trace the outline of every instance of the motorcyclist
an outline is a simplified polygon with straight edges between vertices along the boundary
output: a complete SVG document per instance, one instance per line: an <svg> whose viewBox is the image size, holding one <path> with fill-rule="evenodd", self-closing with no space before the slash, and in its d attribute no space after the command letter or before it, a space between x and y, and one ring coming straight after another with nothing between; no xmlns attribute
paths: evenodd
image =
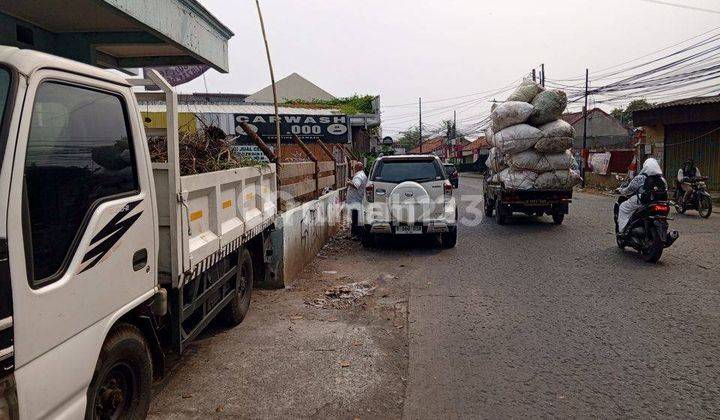
<svg viewBox="0 0 720 420"><path fill-rule="evenodd" d="M696 167L692 158L689 158L678 171L677 178L678 183L680 187L684 193L683 199L683 203L687 203L691 199L692 195L693 188L691 182L694 178L700 178L701 176L699 169Z"/></svg>
<svg viewBox="0 0 720 420"><path fill-rule="evenodd" d="M662 170L657 161L653 158L649 158L644 162L641 172L625 187L618 188L618 192L622 195L631 197L620 204L618 216L618 231L622 232L635 211L643 205L640 199L646 178L649 176L658 175L662 176ZM667 184L663 177L662 181Z"/></svg>

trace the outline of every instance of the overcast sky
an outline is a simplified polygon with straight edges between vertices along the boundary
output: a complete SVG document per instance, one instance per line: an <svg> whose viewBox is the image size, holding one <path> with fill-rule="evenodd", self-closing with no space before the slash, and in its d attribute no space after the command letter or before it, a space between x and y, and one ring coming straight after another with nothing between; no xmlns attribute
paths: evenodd
<svg viewBox="0 0 720 420"><path fill-rule="evenodd" d="M394 135L401 129L417 124L416 106L392 106L417 102L418 96L428 101L468 95L501 87L518 79L544 62L548 79L557 79L583 76L586 67L592 72L654 51L720 26L720 14L677 8L640 0L563 0L541 1L510 0L494 1L466 0L263 0L261 4L268 33L276 79L297 72L336 96L348 96L356 93L381 95L384 124L384 135ZM234 32L229 48L230 74L220 74L212 69L206 76L208 92L252 93L269 84L269 74L254 0L201 0L202 4ZM443 119L452 117L452 108L457 109L461 127L479 119L490 105L486 100L472 102L477 95L447 101L426 103L423 125L433 126ZM720 10L720 0L666 0L695 7ZM179 88L181 92L205 91L201 78Z"/></svg>

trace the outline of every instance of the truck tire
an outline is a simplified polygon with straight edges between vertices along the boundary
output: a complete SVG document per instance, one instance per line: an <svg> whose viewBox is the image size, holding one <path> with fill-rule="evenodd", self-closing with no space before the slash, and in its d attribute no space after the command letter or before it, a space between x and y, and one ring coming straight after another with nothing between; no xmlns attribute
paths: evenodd
<svg viewBox="0 0 720 420"><path fill-rule="evenodd" d="M376 236L374 233L370 233L367 229L362 233L361 240L362 246L365 248L371 248L375 246L376 244Z"/></svg>
<svg viewBox="0 0 720 420"><path fill-rule="evenodd" d="M506 212L504 206L500 201L496 201L495 206L495 213L496 221L498 225L505 225L507 222L507 217Z"/></svg>
<svg viewBox="0 0 720 420"><path fill-rule="evenodd" d="M113 329L103 344L91 383L88 391L85 418L89 420L113 418L130 419L146 419L151 398L151 390L153 374L153 369L149 345L138 328L129 324L121 324Z"/></svg>
<svg viewBox="0 0 720 420"><path fill-rule="evenodd" d="M223 317L227 324L234 326L239 325L244 319L249 310L253 283L254 274L252 257L247 249L243 248L239 253L238 260L237 284L236 293L233 298L223 310Z"/></svg>
<svg viewBox="0 0 720 420"><path fill-rule="evenodd" d="M494 207L494 203L486 196L484 198L484 215L489 218L493 216Z"/></svg>
<svg viewBox="0 0 720 420"><path fill-rule="evenodd" d="M555 210L552 214L553 224L558 225L562 224L564 220L564 213L556 211Z"/></svg>
<svg viewBox="0 0 720 420"><path fill-rule="evenodd" d="M449 232L443 233L441 235L441 239L443 249L448 249L456 247L458 231L457 233L457 227L453 227L455 228L450 228Z"/></svg>

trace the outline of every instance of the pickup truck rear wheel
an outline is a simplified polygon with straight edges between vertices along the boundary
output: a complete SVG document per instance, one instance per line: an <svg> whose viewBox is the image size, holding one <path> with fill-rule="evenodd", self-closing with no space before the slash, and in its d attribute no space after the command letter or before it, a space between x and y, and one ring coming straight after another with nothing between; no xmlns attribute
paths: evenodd
<svg viewBox="0 0 720 420"><path fill-rule="evenodd" d="M146 418L151 398L151 391L153 372L151 356L148 344L138 327L128 324L121 324L114 328L103 344L91 383L88 392L85 419L142 419Z"/></svg>
<svg viewBox="0 0 720 420"><path fill-rule="evenodd" d="M456 246L457 240L457 227L453 227L455 228L450 228L449 232L443 233L441 237L442 247L446 249L453 248Z"/></svg>
<svg viewBox="0 0 720 420"><path fill-rule="evenodd" d="M563 223L564 219L564 213L555 211L552 214L553 223L556 225L559 225Z"/></svg>
<svg viewBox="0 0 720 420"><path fill-rule="evenodd" d="M237 283L236 294L223 311L223 316L226 322L232 326L239 325L243 320L249 310L253 281L253 265L250 253L246 248L241 250L238 259L238 270L236 279Z"/></svg>

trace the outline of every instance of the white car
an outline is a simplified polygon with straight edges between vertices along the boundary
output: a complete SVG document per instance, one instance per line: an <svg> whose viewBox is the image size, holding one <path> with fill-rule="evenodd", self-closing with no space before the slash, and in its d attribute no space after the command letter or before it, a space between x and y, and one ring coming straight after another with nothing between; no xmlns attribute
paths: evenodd
<svg viewBox="0 0 720 420"><path fill-rule="evenodd" d="M364 221L363 246L373 246L377 235L402 235L411 238L416 236L429 234L440 235L443 248L453 248L457 241L457 209L452 186L439 158L434 155L401 155L380 157L371 169L363 204L363 217Z"/></svg>

